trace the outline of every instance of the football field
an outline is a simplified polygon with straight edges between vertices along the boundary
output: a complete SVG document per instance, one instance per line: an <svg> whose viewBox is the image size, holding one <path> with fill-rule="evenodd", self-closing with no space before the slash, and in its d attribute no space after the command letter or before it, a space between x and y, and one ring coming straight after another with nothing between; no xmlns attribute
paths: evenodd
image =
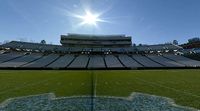
<svg viewBox="0 0 200 111"><path fill-rule="evenodd" d="M102 96L108 96L127 97L133 92L138 92L167 97L174 99L176 103L181 105L193 107L200 109L200 70L190 69L192 70L71 70L67 71L61 70L62 71L56 70L0 70L0 101L2 102L9 98L23 96L40 94L47 93L55 93L58 97L67 96L93 95Z"/></svg>

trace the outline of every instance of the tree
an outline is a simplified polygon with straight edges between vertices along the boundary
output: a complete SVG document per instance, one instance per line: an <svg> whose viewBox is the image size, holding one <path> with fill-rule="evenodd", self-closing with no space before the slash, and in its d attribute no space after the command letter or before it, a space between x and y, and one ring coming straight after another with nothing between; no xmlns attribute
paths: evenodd
<svg viewBox="0 0 200 111"><path fill-rule="evenodd" d="M195 38L188 39L188 43L190 43L199 42L200 40L200 38L198 37L193 37Z"/></svg>
<svg viewBox="0 0 200 111"><path fill-rule="evenodd" d="M143 46L141 43L137 46Z"/></svg>
<svg viewBox="0 0 200 111"><path fill-rule="evenodd" d="M41 40L40 44L41 43L42 44L46 44L46 41L45 40Z"/></svg>
<svg viewBox="0 0 200 111"><path fill-rule="evenodd" d="M173 44L178 45L178 41L177 40L173 40Z"/></svg>

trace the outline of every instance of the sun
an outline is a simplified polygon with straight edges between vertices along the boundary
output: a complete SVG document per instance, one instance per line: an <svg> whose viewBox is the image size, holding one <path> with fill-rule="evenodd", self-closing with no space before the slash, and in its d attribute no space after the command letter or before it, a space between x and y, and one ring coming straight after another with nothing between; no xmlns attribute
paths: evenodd
<svg viewBox="0 0 200 111"><path fill-rule="evenodd" d="M99 20L98 15L92 14L91 12L87 11L85 16L82 17L83 22L81 23L86 24L93 25L97 25L97 23Z"/></svg>
<svg viewBox="0 0 200 111"><path fill-rule="evenodd" d="M78 25L88 25L97 26L97 23L100 22L104 22L104 20L100 19L100 15L102 14L92 13L91 11L87 10L86 12L85 10L85 15L76 15L75 17L79 18L79 20L80 18L82 22Z"/></svg>

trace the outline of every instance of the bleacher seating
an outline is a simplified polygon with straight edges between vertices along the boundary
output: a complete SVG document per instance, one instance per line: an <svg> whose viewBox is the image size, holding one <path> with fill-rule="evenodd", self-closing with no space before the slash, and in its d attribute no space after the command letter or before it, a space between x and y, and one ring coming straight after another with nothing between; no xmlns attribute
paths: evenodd
<svg viewBox="0 0 200 111"><path fill-rule="evenodd" d="M22 56L24 55L24 53L12 52L10 53L0 54L0 63L8 61Z"/></svg>
<svg viewBox="0 0 200 111"><path fill-rule="evenodd" d="M121 69L126 68L130 69L147 68L179 68L192 67L192 68L196 67L200 67L200 61L190 59L179 55L174 55L177 53L181 53L182 48L176 45L172 44L148 45L137 46L111 47L94 47L66 46L46 44L25 42L13 41L8 43L1 45L0 60L0 68L47 68L58 69L62 68L69 69L75 68L86 69L101 69L103 68L108 69L117 68Z"/></svg>
<svg viewBox="0 0 200 111"><path fill-rule="evenodd" d="M173 51L174 50L178 50L182 49L181 47L173 44L169 44L151 45L145 45L134 47L133 46L127 47L109 47L93 48L87 47L83 48L77 47L64 47L60 45L43 44L39 43L21 42L17 41L13 41L6 44L3 44L2 47L10 48L15 49L24 49L35 50L39 50L43 52L45 51L58 52L74 52L91 51L100 51L98 52L104 51L108 52L108 51L120 53L125 53L123 52L129 53L133 53L139 51L139 52L154 51L162 51L169 50Z"/></svg>
<svg viewBox="0 0 200 111"><path fill-rule="evenodd" d="M0 54L3 54L7 52L4 50L0 50Z"/></svg>
<svg viewBox="0 0 200 111"><path fill-rule="evenodd" d="M146 45L138 46L136 47L138 51L157 51L172 50L177 50L182 49L180 46L172 44L161 44L159 45Z"/></svg>
<svg viewBox="0 0 200 111"><path fill-rule="evenodd" d="M20 66L28 63L40 58L41 56L42 58L42 54L33 53L29 55L25 55L21 57L8 61L1 64L0 63L0 67L20 67Z"/></svg>
<svg viewBox="0 0 200 111"><path fill-rule="evenodd" d="M121 55L118 55L118 57L123 64L128 68L134 68L143 67L143 66L127 55L123 54L119 54Z"/></svg>
<svg viewBox="0 0 200 111"><path fill-rule="evenodd" d="M164 57L168 58L179 63L186 65L188 67L200 67L200 61L190 59L183 56L171 54L164 54Z"/></svg>
<svg viewBox="0 0 200 111"><path fill-rule="evenodd" d="M15 68L19 67L26 68L52 68L56 69L63 68L79 68L98 69L103 68L107 69L112 68L132 68L130 69L139 68L151 68L155 67L159 68L166 67L200 67L200 61L190 59L179 55L169 54L158 55L152 54L148 54L144 55L136 54L129 55L125 54L115 54L117 55L112 54L108 55L104 54L89 55L83 54L77 54L77 56L74 55L76 54L67 54L63 55L55 54L43 55L43 53L34 53L26 54L22 52L12 52L8 53L0 54L0 68Z"/></svg>
<svg viewBox="0 0 200 111"><path fill-rule="evenodd" d="M49 54L51 55L44 56L41 58L28 64L22 66L22 67L27 68L43 68L55 60L60 56L56 54Z"/></svg>
<svg viewBox="0 0 200 111"><path fill-rule="evenodd" d="M90 58L88 66L89 69L94 68L106 68L103 57L100 55L91 55Z"/></svg>
<svg viewBox="0 0 200 111"><path fill-rule="evenodd" d="M113 55L107 55L105 56L105 60L107 67L108 68L123 68L124 67L117 58Z"/></svg>
<svg viewBox="0 0 200 111"><path fill-rule="evenodd" d="M184 67L185 65L178 63L172 60L166 58L160 55L150 54L146 56L157 62L167 67Z"/></svg>
<svg viewBox="0 0 200 111"><path fill-rule="evenodd" d="M65 68L73 61L74 57L75 56L71 54L67 54L63 56L62 56L58 59L46 67L51 68Z"/></svg>
<svg viewBox="0 0 200 111"><path fill-rule="evenodd" d="M1 45L6 48L19 49L26 49L33 50L48 51L55 51L60 48L60 45L56 45L46 44L37 43L23 42L16 41L12 41L6 44Z"/></svg>
<svg viewBox="0 0 200 111"><path fill-rule="evenodd" d="M157 63L154 61L153 61L146 57L141 55L132 55L132 56L134 59L145 67L163 67L161 64Z"/></svg>
<svg viewBox="0 0 200 111"><path fill-rule="evenodd" d="M69 68L86 68L88 63L89 58L88 55L78 55L78 57L76 57L74 61L67 67Z"/></svg>

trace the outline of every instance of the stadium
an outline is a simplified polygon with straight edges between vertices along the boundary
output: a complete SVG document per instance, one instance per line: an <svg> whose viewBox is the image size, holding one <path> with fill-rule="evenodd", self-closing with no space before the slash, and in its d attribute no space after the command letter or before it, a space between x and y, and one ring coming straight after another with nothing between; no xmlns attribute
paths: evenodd
<svg viewBox="0 0 200 111"><path fill-rule="evenodd" d="M0 111L200 111L200 33L199 29L200 23L200 0L0 0Z"/></svg>
<svg viewBox="0 0 200 111"><path fill-rule="evenodd" d="M186 51L180 46L173 44L145 45L139 46L132 46L132 37L124 35L100 35L78 34L69 34L67 35L61 35L60 40L61 45L56 45L37 43L14 41L1 45L0 64L1 74L0 72L1 82L0 100L3 102L0 106L0 110L4 111L21 110L58 110L63 111L67 110L74 111L78 110L83 111L100 111L105 110L109 111L148 110L157 110L196 111L192 108L200 108L199 103L200 99L198 95L199 89L199 75L200 61L195 60L184 56L182 52Z"/></svg>
<svg viewBox="0 0 200 111"><path fill-rule="evenodd" d="M132 46L131 37L127 37L124 35L90 35L70 34L67 35L61 35L61 45L53 45L34 43L22 42L12 41L8 43L1 46L1 61L0 68L5 69L9 68L10 69L64 69L150 69L179 68L200 68L200 62L195 60L190 59L180 55L182 49L179 45L169 44L138 46Z"/></svg>

